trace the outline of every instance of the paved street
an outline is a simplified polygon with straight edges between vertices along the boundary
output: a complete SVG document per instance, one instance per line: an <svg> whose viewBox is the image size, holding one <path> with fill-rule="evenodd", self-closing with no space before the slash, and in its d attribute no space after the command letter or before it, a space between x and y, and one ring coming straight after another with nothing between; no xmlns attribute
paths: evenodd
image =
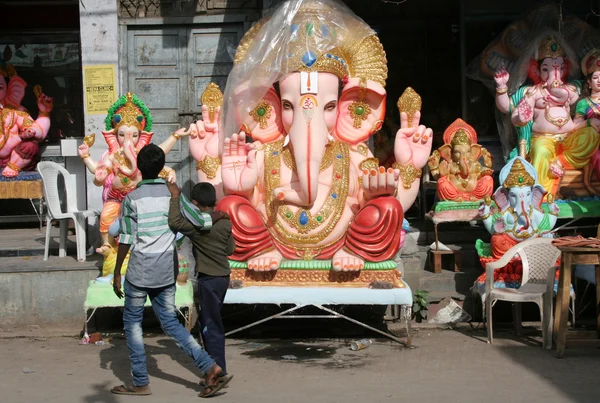
<svg viewBox="0 0 600 403"><path fill-rule="evenodd" d="M344 402L475 402L479 403L536 402L599 402L600 351L596 345L579 344L567 350L565 359L556 359L552 353L541 349L538 337L530 337L527 342L511 339L511 331L497 331L497 345L486 345L484 331L431 330L420 328L414 340L415 349L408 349L379 339L368 349L354 352L349 349L347 340L228 340L228 370L235 375L231 385L213 401L247 403ZM7 403L30 402L68 403L73 402L198 402L198 374L186 356L165 336L146 337L149 370L153 395L148 397L122 397L109 394L110 387L130 380L126 346L123 338L115 336L107 346L79 345L75 338L15 338L0 340L0 401Z"/></svg>

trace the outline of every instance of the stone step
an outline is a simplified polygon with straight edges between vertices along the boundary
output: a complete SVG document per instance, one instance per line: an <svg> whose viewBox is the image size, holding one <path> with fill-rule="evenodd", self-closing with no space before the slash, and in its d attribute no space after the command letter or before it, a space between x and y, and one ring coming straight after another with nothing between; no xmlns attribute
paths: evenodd
<svg viewBox="0 0 600 403"><path fill-rule="evenodd" d="M12 257L39 256L43 255L44 251L46 228L41 231L37 228L27 228L25 229L5 229L0 232L0 258ZM58 255L59 241L59 236L60 232L58 228L52 227L49 249L49 255ZM76 254L76 240L72 231L68 234L66 246L68 255Z"/></svg>

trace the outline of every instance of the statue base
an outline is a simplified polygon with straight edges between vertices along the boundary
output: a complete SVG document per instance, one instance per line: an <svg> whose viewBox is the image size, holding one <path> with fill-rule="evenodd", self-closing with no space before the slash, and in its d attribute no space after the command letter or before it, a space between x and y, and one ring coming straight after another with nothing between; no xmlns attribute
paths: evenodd
<svg viewBox="0 0 600 403"><path fill-rule="evenodd" d="M231 271L231 280L242 281L244 286L277 286L344 287L363 288L367 287L380 288L384 287L373 287L373 283L389 283L394 288L407 288L395 261L387 261L378 263L366 262L363 270L354 272L332 271L330 260L300 261L290 261L284 260L278 270L261 272L247 269L247 263L243 262L230 261Z"/></svg>
<svg viewBox="0 0 600 403"><path fill-rule="evenodd" d="M567 169L562 177L558 186L556 197L558 199L574 198L583 197L588 197L600 194L600 181L595 172L591 175L589 187L592 189L588 189L584 184L584 170Z"/></svg>

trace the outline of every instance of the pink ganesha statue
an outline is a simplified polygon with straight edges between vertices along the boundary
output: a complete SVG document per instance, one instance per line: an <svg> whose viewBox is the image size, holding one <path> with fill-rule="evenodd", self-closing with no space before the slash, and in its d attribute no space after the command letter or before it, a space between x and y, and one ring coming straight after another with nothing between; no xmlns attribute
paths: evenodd
<svg viewBox="0 0 600 403"><path fill-rule="evenodd" d="M404 213L414 202L419 189L421 170L427 162L432 146L432 130L420 124L420 97L410 88L400 99L401 127L396 135L394 148L395 162L390 169L380 165L364 142L381 129L386 110L386 92L384 88L387 72L385 52L375 32L340 2L310 1L287 1L269 18L263 19L247 32L239 46L224 96L211 84L203 95L203 120L191 126L190 150L197 162L199 180L211 182L226 195L216 207L230 215L236 244L232 267L246 270L234 270L231 278L248 281L294 284L327 282L352 282L361 286L372 281L386 281L399 286L397 281L371 274L378 265L392 260L404 241L402 227ZM224 98L223 119L217 123L221 110L218 102ZM220 148L220 135L235 133L224 139Z"/></svg>
<svg viewBox="0 0 600 403"><path fill-rule="evenodd" d="M50 114L53 104L52 99L43 94L39 86L33 87L36 94L39 111L38 117L35 121L21 104L25 94L26 82L17 75L13 66L0 61L0 168L3 168L2 175L6 177L16 177L21 170L27 171L34 170L40 157L40 152L38 143L43 141L48 133L50 126Z"/></svg>
<svg viewBox="0 0 600 403"><path fill-rule="evenodd" d="M103 206L100 218L100 231L103 243L96 251L105 256L104 275L110 274L114 268L114 263L110 264L116 257L116 239L109 234L109 229L118 217L120 213L122 201L129 192L134 189L142 177L137 165L137 153L146 145L150 143L153 136L152 130L152 117L147 107L136 95L128 93L119 98L108 111L106 119L106 130L102 133L108 145L108 150L103 155L100 161L96 162L90 155L90 148L95 142L95 134L87 135L77 151L88 169L94 176L94 184L103 187ZM179 130L167 138L160 146L167 154L181 137L190 133L184 130ZM168 167L161 172L161 177L171 181L175 181L175 171Z"/></svg>

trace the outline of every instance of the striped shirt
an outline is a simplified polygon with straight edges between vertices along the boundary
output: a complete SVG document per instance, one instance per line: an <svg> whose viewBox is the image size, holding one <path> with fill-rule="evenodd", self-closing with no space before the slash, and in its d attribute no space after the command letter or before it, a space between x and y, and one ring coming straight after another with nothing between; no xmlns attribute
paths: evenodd
<svg viewBox="0 0 600 403"><path fill-rule="evenodd" d="M152 179L139 182L136 189L129 193L123 201L120 219L119 242L131 245L129 261L126 274L126 280L137 287L146 288L159 288L174 284L178 271L178 260L174 232L169 228L168 221L169 206L171 195L165 181L161 179ZM204 215L205 221L201 224L206 228L210 228L212 222L209 215Z"/></svg>

